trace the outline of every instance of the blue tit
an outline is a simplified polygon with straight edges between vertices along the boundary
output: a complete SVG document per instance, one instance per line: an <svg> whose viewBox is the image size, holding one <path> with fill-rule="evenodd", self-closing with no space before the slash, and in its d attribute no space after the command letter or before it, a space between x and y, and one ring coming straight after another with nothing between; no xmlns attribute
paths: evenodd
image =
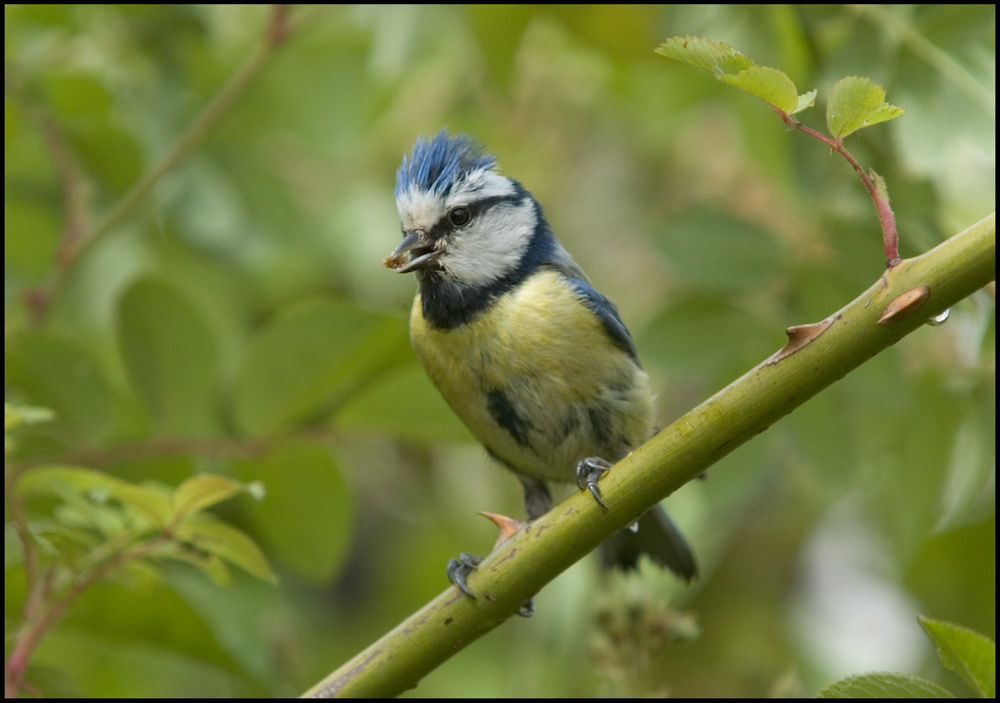
<svg viewBox="0 0 1000 703"><path fill-rule="evenodd" d="M418 286L410 317L410 336L416 355L442 396L494 459L510 469L523 484L525 508L531 520L552 508L547 482L576 480L601 502L596 476L654 434L654 404L648 376L639 363L635 345L614 304L599 292L555 236L539 204L519 182L498 173L495 158L467 136L450 137L444 129L431 140L418 138L410 158L403 157L394 191L404 241L382 263L401 273L414 273ZM695 558L683 538L659 506L642 516L636 529L619 533L601 549L606 562L632 567L643 550L687 580L696 574ZM462 575L456 583L468 592Z"/></svg>

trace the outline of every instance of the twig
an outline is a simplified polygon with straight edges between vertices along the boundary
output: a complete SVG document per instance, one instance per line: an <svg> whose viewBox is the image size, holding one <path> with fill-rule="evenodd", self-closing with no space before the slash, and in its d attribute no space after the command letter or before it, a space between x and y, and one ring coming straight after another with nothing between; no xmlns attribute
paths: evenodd
<svg viewBox="0 0 1000 703"><path fill-rule="evenodd" d="M70 605L91 585L107 576L110 572L128 562L145 557L157 547L170 539L169 531L164 531L151 539L130 549L115 553L106 561L90 571L78 575L66 592L36 617L26 619L14 640L14 645L5 663L5 697L10 698L15 697L26 688L24 679L31 656L41 640L48 631L62 616ZM35 594L29 594L30 602Z"/></svg>
<svg viewBox="0 0 1000 703"><path fill-rule="evenodd" d="M802 124L791 115L772 104L768 103L769 107L778 115L787 126L817 139L826 144L834 151L842 155L859 175L875 205L882 231L887 268L891 268L901 261L898 252L898 232L896 226L895 217L887 197L877 187L869 176L857 161L844 146L841 140L832 138Z"/></svg>

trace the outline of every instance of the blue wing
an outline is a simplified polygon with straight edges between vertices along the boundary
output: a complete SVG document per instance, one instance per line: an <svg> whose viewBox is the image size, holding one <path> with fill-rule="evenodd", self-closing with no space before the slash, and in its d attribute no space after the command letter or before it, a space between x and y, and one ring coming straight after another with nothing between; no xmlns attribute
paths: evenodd
<svg viewBox="0 0 1000 703"><path fill-rule="evenodd" d="M637 352L632 338L626 326L619 315L615 304L599 292L585 280L568 276L567 280L569 284L579 296L584 305L596 315L615 344L629 355L639 365Z"/></svg>

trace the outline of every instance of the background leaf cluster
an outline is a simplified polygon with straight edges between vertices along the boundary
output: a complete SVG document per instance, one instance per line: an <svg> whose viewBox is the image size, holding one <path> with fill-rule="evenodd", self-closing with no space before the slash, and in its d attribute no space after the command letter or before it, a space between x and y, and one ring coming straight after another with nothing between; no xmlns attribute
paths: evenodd
<svg viewBox="0 0 1000 703"><path fill-rule="evenodd" d="M276 587L235 572L223 590L182 564L138 584L103 583L91 589L37 650L32 682L49 695L289 695L303 690L443 588L443 565L459 551L486 552L495 536L476 510L521 515L518 483L488 462L425 379L408 348L406 320L414 282L378 266L400 237L391 193L395 169L417 135L448 128L473 134L542 202L557 233L601 290L617 302L659 392L659 419L668 422L783 345L785 326L821 320L882 273L882 244L871 202L849 167L813 141L791 133L759 102L652 52L668 36L695 34L723 41L824 97L845 76L870 76L907 115L851 136L852 154L885 177L891 189L903 256L919 253L995 208L995 10L992 6L850 7L342 7L312 12L197 149L161 181L148 199L69 268L40 322L31 303L59 271L60 244L76 230L87 231L159 160L258 43L269 20L266 7L19 6L5 8L5 368L7 399L53 410L56 419L20 429L12 471L47 462L88 467L126 481L176 486L205 471L266 485L266 499L229 501L213 511L260 542L280 578ZM702 579L690 589L648 570L639 582L601 579L594 564L582 562L539 595L535 619L508 623L428 677L412 695L581 695L622 692L629 681L682 697L814 693L840 675L877 669L907 671L950 686L915 618L921 612L995 636L994 300L983 292L954 309L948 324L912 335L737 452L669 502L701 558ZM631 671L619 634L632 631L634 641L659 643L670 656L650 656L656 680ZM8 623L17 622L24 595L22 567L9 537L5 590ZM822 112L805 110L801 121L820 129Z"/></svg>

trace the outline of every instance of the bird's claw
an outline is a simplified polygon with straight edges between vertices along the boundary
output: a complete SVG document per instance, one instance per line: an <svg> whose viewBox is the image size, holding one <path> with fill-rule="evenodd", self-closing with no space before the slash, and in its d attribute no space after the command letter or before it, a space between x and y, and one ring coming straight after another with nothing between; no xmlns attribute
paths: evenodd
<svg viewBox="0 0 1000 703"><path fill-rule="evenodd" d="M533 616L535 611L535 606L534 599L532 598L522 604L518 612L518 615L525 618L529 618Z"/></svg>
<svg viewBox="0 0 1000 703"><path fill-rule="evenodd" d="M598 480L600 476L611 468L611 464L602 458L598 457L591 457L583 459L577 466L576 473L577 484L581 490L588 489L601 507L607 509L608 506L604 503L600 495L598 484Z"/></svg>
<svg viewBox="0 0 1000 703"><path fill-rule="evenodd" d="M466 580L469 574L477 568L478 564L482 562L482 557L462 552L457 559L450 559L446 568L446 572L448 580L466 595L473 599L477 599L475 595L469 588Z"/></svg>

